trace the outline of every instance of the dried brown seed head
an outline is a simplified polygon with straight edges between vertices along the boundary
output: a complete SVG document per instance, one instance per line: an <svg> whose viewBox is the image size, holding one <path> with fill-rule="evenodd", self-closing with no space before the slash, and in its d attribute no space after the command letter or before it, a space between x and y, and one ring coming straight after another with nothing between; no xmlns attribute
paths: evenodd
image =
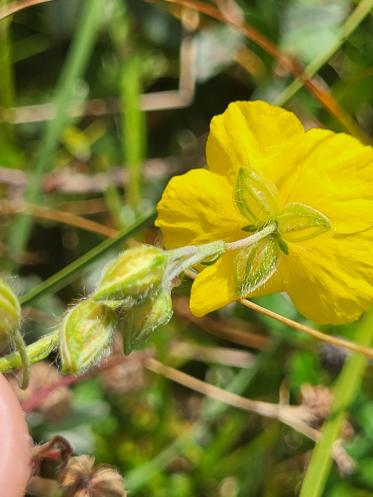
<svg viewBox="0 0 373 497"><path fill-rule="evenodd" d="M65 470L60 479L61 488L65 491L64 497L126 497L127 493L124 487L123 477L113 468L106 466L95 466L95 461L93 457L85 455L80 456L71 458L68 463Z"/></svg>
<svg viewBox="0 0 373 497"><path fill-rule="evenodd" d="M333 399L333 395L330 389L325 386L321 385L316 385L304 384L301 388L302 404L309 409L316 419L321 421L326 418L329 414Z"/></svg>

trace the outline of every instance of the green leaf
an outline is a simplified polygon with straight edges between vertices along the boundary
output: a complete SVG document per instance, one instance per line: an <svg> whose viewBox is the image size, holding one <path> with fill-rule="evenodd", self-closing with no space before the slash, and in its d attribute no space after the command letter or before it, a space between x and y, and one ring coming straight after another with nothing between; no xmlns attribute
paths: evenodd
<svg viewBox="0 0 373 497"><path fill-rule="evenodd" d="M311 207L301 203L289 203L281 211L277 219L279 234L286 240L296 242L308 240L328 231L331 230L331 224L328 218L321 212Z"/></svg>
<svg viewBox="0 0 373 497"><path fill-rule="evenodd" d="M278 266L279 258L279 250L278 245L274 237L270 236L263 239L255 244L238 251L235 257L235 269L234 274L236 290L240 297L245 297L264 284L275 272Z"/></svg>
<svg viewBox="0 0 373 497"><path fill-rule="evenodd" d="M277 191L274 185L260 176L252 169L240 168L238 174L234 194L234 201L237 208L244 217L249 220L251 225L259 226L267 222L276 215L278 209L276 199L277 195Z"/></svg>

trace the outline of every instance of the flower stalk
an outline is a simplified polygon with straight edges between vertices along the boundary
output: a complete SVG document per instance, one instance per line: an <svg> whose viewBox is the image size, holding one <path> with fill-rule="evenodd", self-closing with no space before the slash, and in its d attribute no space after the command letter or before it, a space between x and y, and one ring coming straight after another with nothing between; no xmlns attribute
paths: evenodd
<svg viewBox="0 0 373 497"><path fill-rule="evenodd" d="M55 330L29 345L25 346L25 352L27 356L27 363L32 364L38 362L44 359L53 351L57 349L59 334L57 330ZM0 358L0 373L6 373L12 370L22 367L22 358L19 350L17 350Z"/></svg>
<svg viewBox="0 0 373 497"><path fill-rule="evenodd" d="M237 241L223 244L226 251L230 251L237 250L251 246L256 243L265 238L271 234L275 233L277 229L276 223L271 223L252 235L246 237Z"/></svg>

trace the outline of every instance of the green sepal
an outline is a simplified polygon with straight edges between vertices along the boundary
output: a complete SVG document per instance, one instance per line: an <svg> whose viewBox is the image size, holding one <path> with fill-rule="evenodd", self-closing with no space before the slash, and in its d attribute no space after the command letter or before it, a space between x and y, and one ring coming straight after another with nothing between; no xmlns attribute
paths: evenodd
<svg viewBox="0 0 373 497"><path fill-rule="evenodd" d="M287 241L298 242L311 239L331 230L331 223L327 216L315 209L307 205L300 203L289 203L282 209L277 218L279 235Z"/></svg>
<svg viewBox="0 0 373 497"><path fill-rule="evenodd" d="M250 224L241 228L242 230L246 232L253 233L257 231L258 231L258 227L259 226Z"/></svg>
<svg viewBox="0 0 373 497"><path fill-rule="evenodd" d="M242 298L250 294L268 281L275 272L278 266L279 260L279 247L276 239L272 236L268 236L257 243L237 251L234 261L234 281L237 295Z"/></svg>
<svg viewBox="0 0 373 497"><path fill-rule="evenodd" d="M289 255L289 248L287 244L281 237L279 234L277 234L276 239L277 242L280 249L285 255Z"/></svg>
<svg viewBox="0 0 373 497"><path fill-rule="evenodd" d="M60 328L59 345L61 364L63 374L80 374L90 367L94 366L108 349L110 345L117 320L113 311L103 304L88 299L81 302L67 313Z"/></svg>
<svg viewBox="0 0 373 497"><path fill-rule="evenodd" d="M244 168L240 168L238 172L234 193L234 203L239 211L250 223L246 228L251 225L260 226L276 216L278 210L277 201L277 191L275 186L270 182L259 175L254 169Z"/></svg>
<svg viewBox="0 0 373 497"><path fill-rule="evenodd" d="M166 324L170 321L173 313L171 294L166 290L159 288L145 299L132 307L122 316L119 328L123 335L124 350L127 355L134 350L143 348L152 334L157 328Z"/></svg>

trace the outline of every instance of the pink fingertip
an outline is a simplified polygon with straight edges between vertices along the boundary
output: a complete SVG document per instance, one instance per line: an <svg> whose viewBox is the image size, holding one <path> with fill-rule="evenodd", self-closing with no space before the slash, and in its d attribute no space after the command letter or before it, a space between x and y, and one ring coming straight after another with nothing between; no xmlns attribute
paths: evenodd
<svg viewBox="0 0 373 497"><path fill-rule="evenodd" d="M25 419L25 415L15 395L5 377L0 374L0 494L9 497L24 497L27 485L31 472L31 441Z"/></svg>

